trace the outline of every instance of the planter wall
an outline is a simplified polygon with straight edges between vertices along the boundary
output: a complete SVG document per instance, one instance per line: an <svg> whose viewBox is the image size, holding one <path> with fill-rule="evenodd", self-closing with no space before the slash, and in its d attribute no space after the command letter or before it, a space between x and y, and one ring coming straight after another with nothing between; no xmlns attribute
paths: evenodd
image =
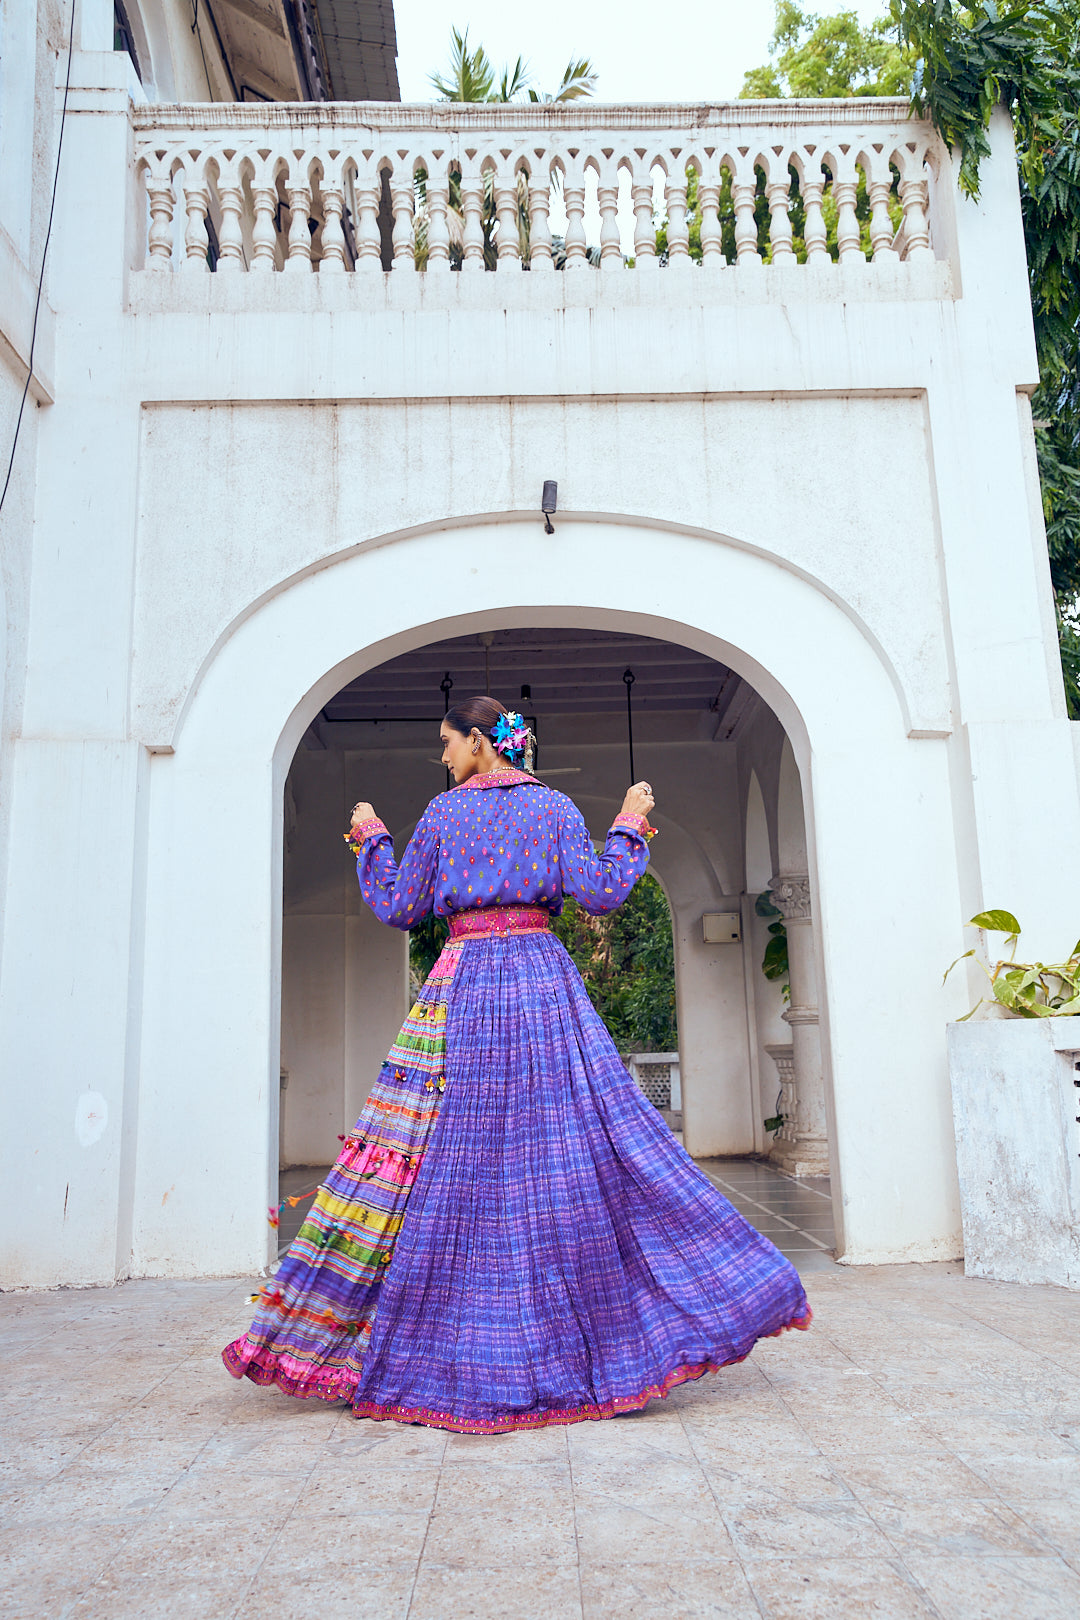
<svg viewBox="0 0 1080 1620"><path fill-rule="evenodd" d="M1080 1290L1080 1033L1080 1017L1038 1020L998 1019L949 1025L949 1056L967 1274L1009 1281L1056 1284Z"/></svg>

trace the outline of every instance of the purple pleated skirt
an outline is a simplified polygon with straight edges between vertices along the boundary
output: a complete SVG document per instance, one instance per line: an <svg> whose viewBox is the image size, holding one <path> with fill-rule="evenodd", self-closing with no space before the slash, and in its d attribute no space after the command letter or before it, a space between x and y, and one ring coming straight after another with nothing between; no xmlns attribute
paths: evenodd
<svg viewBox="0 0 1080 1620"><path fill-rule="evenodd" d="M603 1418L640 1407L678 1384L745 1358L759 1338L810 1325L810 1310L795 1268L707 1181L629 1076L570 959L540 911L517 907L493 935L473 915L443 952L385 1062L363 1113L272 1281L263 1289L251 1329L222 1353L229 1371L298 1395L349 1401L358 1415L481 1434Z"/></svg>

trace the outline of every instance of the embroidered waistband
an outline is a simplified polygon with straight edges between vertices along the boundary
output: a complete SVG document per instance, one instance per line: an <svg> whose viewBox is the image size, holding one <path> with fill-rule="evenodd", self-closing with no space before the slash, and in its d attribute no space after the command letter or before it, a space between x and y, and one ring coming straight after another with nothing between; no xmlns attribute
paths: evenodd
<svg viewBox="0 0 1080 1620"><path fill-rule="evenodd" d="M502 937L549 932L551 925L551 916L546 908L538 906L492 906L461 911L448 917L451 939L475 937Z"/></svg>

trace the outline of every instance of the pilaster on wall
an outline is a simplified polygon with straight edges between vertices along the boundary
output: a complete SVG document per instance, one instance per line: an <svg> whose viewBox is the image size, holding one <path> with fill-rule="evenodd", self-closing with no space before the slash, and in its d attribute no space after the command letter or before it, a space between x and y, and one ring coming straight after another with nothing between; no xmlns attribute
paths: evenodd
<svg viewBox="0 0 1080 1620"><path fill-rule="evenodd" d="M791 1002L781 1016L792 1032L790 1115L785 1109L785 1119L770 1157L783 1169L796 1176L828 1175L829 1155L815 957L809 875L803 873L774 876L770 888L770 898L784 918L787 935Z"/></svg>
<svg viewBox="0 0 1080 1620"><path fill-rule="evenodd" d="M146 99L127 53L111 49L112 22L107 48L77 50L73 53L62 159L59 172L48 284L50 302L58 314L118 313L124 307L128 271L135 261L145 206L135 174L130 106ZM58 61L57 112L63 100L65 61Z"/></svg>

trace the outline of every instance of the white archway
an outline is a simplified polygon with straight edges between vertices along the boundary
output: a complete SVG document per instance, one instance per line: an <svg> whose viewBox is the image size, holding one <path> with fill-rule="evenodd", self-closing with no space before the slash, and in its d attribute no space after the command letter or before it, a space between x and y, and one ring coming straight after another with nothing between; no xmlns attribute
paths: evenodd
<svg viewBox="0 0 1080 1620"><path fill-rule="evenodd" d="M148 825L144 1002L134 1230L135 1273L188 1275L235 1272L265 1264L272 1141L276 1144L282 790L287 765L309 720L332 694L365 669L434 639L494 627L562 625L632 630L700 649L738 671L765 697L790 736L807 798L807 841L820 914L815 924L824 974L823 1023L835 1097L837 1176L843 1191L847 1258L871 1261L956 1254L959 1226L939 986L923 982L913 964L950 955L959 908L951 848L940 835L951 822L944 746L908 738L894 674L847 613L804 578L757 554L696 536L606 523L565 523L543 546L520 521L418 535L358 553L298 579L241 620L203 671L170 754L152 759ZM878 928L867 966L866 871L885 862L900 894L926 893L921 911L906 906Z"/></svg>

